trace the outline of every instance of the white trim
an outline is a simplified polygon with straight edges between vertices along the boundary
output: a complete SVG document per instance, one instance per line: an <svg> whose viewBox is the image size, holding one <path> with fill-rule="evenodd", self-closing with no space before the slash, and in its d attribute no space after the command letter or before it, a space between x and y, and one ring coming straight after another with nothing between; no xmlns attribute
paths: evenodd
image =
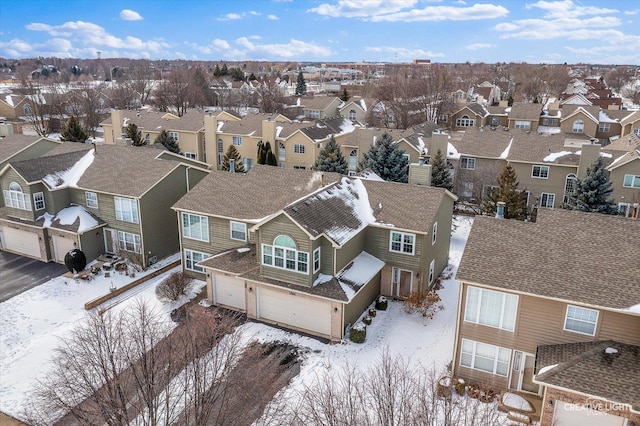
<svg viewBox="0 0 640 426"><path fill-rule="evenodd" d="M595 309L592 309L569 304L568 305L565 314L565 318L563 328L564 331L591 336L595 336L598 327L599 311ZM587 313L595 312L596 316L594 322L580 318L568 318L570 308L578 310L587 311L591 311ZM580 323L593 324L593 333L589 333L573 329L567 328L567 320L571 319Z"/></svg>
<svg viewBox="0 0 640 426"><path fill-rule="evenodd" d="M391 229L389 240L389 251L391 252L410 255L415 255L416 238L416 234L397 231ZM401 236L400 241L394 241L393 237L395 233ZM412 241L411 243L403 241L405 237L411 237ZM405 251L405 246L409 245L411 246L411 252ZM396 244L400 244L400 249L394 249L393 246L394 242Z"/></svg>
<svg viewBox="0 0 640 426"><path fill-rule="evenodd" d="M247 227L246 223L234 221L230 221L230 239L239 241L243 241L246 242L247 240ZM234 232L234 228L233 230L234 225L241 225L244 229L244 238L234 238L233 234ZM237 233L242 231L235 230L236 234Z"/></svg>

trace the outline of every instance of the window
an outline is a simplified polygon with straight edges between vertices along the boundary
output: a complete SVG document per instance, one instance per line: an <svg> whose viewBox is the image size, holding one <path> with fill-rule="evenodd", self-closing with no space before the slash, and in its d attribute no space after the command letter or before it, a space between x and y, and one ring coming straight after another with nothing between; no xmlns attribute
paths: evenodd
<svg viewBox="0 0 640 426"><path fill-rule="evenodd" d="M554 118L543 118L542 123L545 126L557 126L558 124L558 119Z"/></svg>
<svg viewBox="0 0 640 426"><path fill-rule="evenodd" d="M202 267L195 265L199 262L209 257L208 254L190 250L186 248L184 251L185 269L197 272L204 272L204 269Z"/></svg>
<svg viewBox="0 0 640 426"><path fill-rule="evenodd" d="M321 263L321 257L320 259L321 252L321 248L319 247L313 251L313 272L315 273L319 271Z"/></svg>
<svg viewBox="0 0 640 426"><path fill-rule="evenodd" d="M23 108L25 115L31 115L33 112L31 107L30 104L26 103Z"/></svg>
<svg viewBox="0 0 640 426"><path fill-rule="evenodd" d="M584 122L581 120L577 120L573 122L572 132L575 133L583 133L584 131Z"/></svg>
<svg viewBox="0 0 640 426"><path fill-rule="evenodd" d="M284 163L286 159L286 149L284 144L280 142L279 141L278 147L279 163Z"/></svg>
<svg viewBox="0 0 640 426"><path fill-rule="evenodd" d="M116 219L118 220L135 223L139 222L138 214L138 210L136 200L128 198L114 197L116 214Z"/></svg>
<svg viewBox="0 0 640 426"><path fill-rule="evenodd" d="M460 365L474 369L506 377L508 373L511 354L511 350L504 348L475 341L466 339L462 339Z"/></svg>
<svg viewBox="0 0 640 426"><path fill-rule="evenodd" d="M437 239L437 235L438 225L436 221L433 225L432 230L432 245L436 243Z"/></svg>
<svg viewBox="0 0 640 426"><path fill-rule="evenodd" d="M304 170L307 168L304 166L293 166L293 169L300 170Z"/></svg>
<svg viewBox="0 0 640 426"><path fill-rule="evenodd" d="M443 122L447 122L448 120L448 116L446 115L440 115L439 117L439 121Z"/></svg>
<svg viewBox="0 0 640 426"><path fill-rule="evenodd" d="M246 157L242 159L243 165L245 172L246 172L250 171L253 166L254 161L253 158L250 158Z"/></svg>
<svg viewBox="0 0 640 426"><path fill-rule="evenodd" d="M435 265L435 259L431 261L429 269L428 282L430 284L432 284L434 279Z"/></svg>
<svg viewBox="0 0 640 426"><path fill-rule="evenodd" d="M349 113L349 120L355 121L357 119L356 112L355 110L350 110Z"/></svg>
<svg viewBox="0 0 640 426"><path fill-rule="evenodd" d="M514 331L515 327L516 316L518 300L518 296L501 292L469 286L467 290L464 321L475 323L510 331Z"/></svg>
<svg viewBox="0 0 640 426"><path fill-rule="evenodd" d="M144 140L145 144L149 145L150 143L150 135L148 132L145 136Z"/></svg>
<svg viewBox="0 0 640 426"><path fill-rule="evenodd" d="M43 194L43 192L38 192L33 194L34 206L34 207L36 211L45 209L45 202Z"/></svg>
<svg viewBox="0 0 640 426"><path fill-rule="evenodd" d="M458 194L462 197L471 197L473 196L473 192L474 186L473 182L461 182L460 185L460 194Z"/></svg>
<svg viewBox="0 0 640 426"><path fill-rule="evenodd" d="M515 121L515 128L518 129L526 130L530 130L531 126L531 123L528 121Z"/></svg>
<svg viewBox="0 0 640 426"><path fill-rule="evenodd" d="M238 136L233 136L232 140L232 144L235 146L242 146L242 137Z"/></svg>
<svg viewBox="0 0 640 426"><path fill-rule="evenodd" d="M224 151L224 146L222 138L217 141L217 152L219 153L223 153Z"/></svg>
<svg viewBox="0 0 640 426"><path fill-rule="evenodd" d="M230 238L234 240L247 241L247 229L245 223L230 221Z"/></svg>
<svg viewBox="0 0 640 426"><path fill-rule="evenodd" d="M415 252L415 234L411 234L399 232L391 231L389 251L413 255Z"/></svg>
<svg viewBox="0 0 640 426"><path fill-rule="evenodd" d="M500 125L500 121L499 117L492 117L491 120L491 126L496 126Z"/></svg>
<svg viewBox="0 0 640 426"><path fill-rule="evenodd" d="M357 154L358 156L357 150L352 150L349 154L349 158L348 169L351 170L356 170L357 166Z"/></svg>
<svg viewBox="0 0 640 426"><path fill-rule="evenodd" d="M555 194L551 193L541 193L540 200L540 207L553 208L555 199Z"/></svg>
<svg viewBox="0 0 640 426"><path fill-rule="evenodd" d="M564 203L568 203L569 201L569 197L573 194L577 180L577 178L575 174L572 173L567 175L565 180L564 195Z"/></svg>
<svg viewBox="0 0 640 426"><path fill-rule="evenodd" d="M578 333L594 336L598 318L598 310L583 308L571 305L568 304L565 319L564 330L571 331Z"/></svg>
<svg viewBox="0 0 640 426"><path fill-rule="evenodd" d="M205 162L207 161L207 157L206 142L206 138L203 138L202 145L203 160L201 161Z"/></svg>
<svg viewBox="0 0 640 426"><path fill-rule="evenodd" d="M634 129L633 133L638 136L640 136L640 128L636 128L638 129Z"/></svg>
<svg viewBox="0 0 640 426"><path fill-rule="evenodd" d="M392 270L392 284L399 284L400 282L400 280L401 272L399 268L393 267Z"/></svg>
<svg viewBox="0 0 640 426"><path fill-rule="evenodd" d="M320 117L320 111L318 110L312 110L308 111L308 117L314 119L319 119Z"/></svg>
<svg viewBox="0 0 640 426"><path fill-rule="evenodd" d="M185 152L184 155L187 158L196 160L197 158L197 154L192 152Z"/></svg>
<svg viewBox="0 0 640 426"><path fill-rule="evenodd" d="M610 123L599 123L599 128L597 129L601 132L609 132L610 130Z"/></svg>
<svg viewBox="0 0 640 426"><path fill-rule="evenodd" d="M98 208L98 198L96 193L92 192L85 192L85 194L86 206L90 208Z"/></svg>
<svg viewBox="0 0 640 426"><path fill-rule="evenodd" d="M462 169L475 170L476 163L476 159L474 158L461 157L460 160L460 168Z"/></svg>
<svg viewBox="0 0 640 426"><path fill-rule="evenodd" d="M294 153L299 154L304 154L305 152L305 145L303 144L294 144Z"/></svg>
<svg viewBox="0 0 640 426"><path fill-rule="evenodd" d="M182 219L183 237L207 242L209 241L208 222L208 218L205 216L196 215L187 213L182 213Z"/></svg>
<svg viewBox="0 0 640 426"><path fill-rule="evenodd" d="M280 235L274 239L273 245L262 244L262 263L265 265L301 273L308 273L308 253L297 250L293 239L285 235Z"/></svg>
<svg viewBox="0 0 640 426"><path fill-rule="evenodd" d="M126 251L137 253L141 253L141 242L140 235L121 231L117 231L119 248Z"/></svg>
<svg viewBox="0 0 640 426"><path fill-rule="evenodd" d="M640 188L640 177L639 175L635 175L625 174L623 184L624 187L636 188Z"/></svg>
<svg viewBox="0 0 640 426"><path fill-rule="evenodd" d="M534 165L533 167L532 165L532 178L548 179L549 175L549 167L547 166Z"/></svg>
<svg viewBox="0 0 640 426"><path fill-rule="evenodd" d="M170 138L177 142L179 141L179 133L177 132L169 132L169 134Z"/></svg>
<svg viewBox="0 0 640 426"><path fill-rule="evenodd" d="M4 193L5 205L9 207L17 208L23 210L31 210L31 203L30 199L29 194L23 193L21 186L16 182L12 182L9 187L9 190L5 190Z"/></svg>
<svg viewBox="0 0 640 426"><path fill-rule="evenodd" d="M469 116L465 115L456 120L456 127L471 127L475 125L475 121L474 119L470 119Z"/></svg>

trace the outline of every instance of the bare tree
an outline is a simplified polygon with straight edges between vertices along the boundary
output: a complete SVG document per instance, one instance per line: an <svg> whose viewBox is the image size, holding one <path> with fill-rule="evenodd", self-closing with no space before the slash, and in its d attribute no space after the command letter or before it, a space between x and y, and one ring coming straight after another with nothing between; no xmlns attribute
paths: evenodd
<svg viewBox="0 0 640 426"><path fill-rule="evenodd" d="M59 122L63 115L65 102L63 100L62 91L58 84L52 81L43 83L32 80L28 77L24 77L19 90L26 98L24 105L24 114L32 130L40 136L47 137L56 127L53 122L57 120Z"/></svg>
<svg viewBox="0 0 640 426"><path fill-rule="evenodd" d="M609 88L616 94L620 94L623 87L630 82L633 76L628 66L619 66L607 72L604 76L604 80Z"/></svg>

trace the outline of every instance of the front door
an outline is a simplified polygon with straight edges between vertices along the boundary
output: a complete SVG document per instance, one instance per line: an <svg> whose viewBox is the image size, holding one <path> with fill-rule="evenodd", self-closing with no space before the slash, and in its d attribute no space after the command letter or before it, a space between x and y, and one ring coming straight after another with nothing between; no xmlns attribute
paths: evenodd
<svg viewBox="0 0 640 426"><path fill-rule="evenodd" d="M514 351L513 357L512 368L510 383L510 389L529 392L537 394L539 393L539 385L533 383L534 370L535 366L535 355L530 354L519 351Z"/></svg>
<svg viewBox="0 0 640 426"><path fill-rule="evenodd" d="M105 241L105 252L111 254L117 254L117 234L115 230L111 229L104 229Z"/></svg>
<svg viewBox="0 0 640 426"><path fill-rule="evenodd" d="M413 272L409 270L405 270L398 268L393 268L392 272L393 286L393 295L397 297L408 297L412 291L412 286Z"/></svg>

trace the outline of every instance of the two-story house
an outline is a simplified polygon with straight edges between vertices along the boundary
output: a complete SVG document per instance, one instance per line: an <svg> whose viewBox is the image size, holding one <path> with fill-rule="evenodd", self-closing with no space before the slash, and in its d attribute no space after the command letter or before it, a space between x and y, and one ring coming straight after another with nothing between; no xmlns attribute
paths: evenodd
<svg viewBox="0 0 640 426"><path fill-rule="evenodd" d="M355 179L327 173L256 166L246 174L214 172L174 205L179 217L184 270L206 279L209 299L212 303L246 313L249 317L334 340L341 339L349 325L354 323L367 306L380 294L400 298L431 286L446 266L454 195L441 188Z"/></svg>
<svg viewBox="0 0 640 426"><path fill-rule="evenodd" d="M542 404L529 418L541 418L541 424L627 425L640 422L640 286L640 252L637 248L640 222L622 217L564 210L540 210L536 222L525 222L488 217L475 218L456 277L461 283L453 360L453 374L471 383L481 383L516 392L532 400L542 398ZM608 401L608 407L628 407L627 411L603 408L591 415L591 422L583 415L596 400ZM580 408L570 410L571 404L580 404Z"/></svg>
<svg viewBox="0 0 640 426"><path fill-rule="evenodd" d="M4 206L0 208L0 239L2 249L39 260L63 262L67 251L76 248L82 250L89 261L103 253L109 253L128 256L143 266L179 251L178 229L174 212L169 208L208 172L205 165L168 152L146 147L120 147L104 145L99 146L67 142L39 157L21 161L11 161L0 170L0 183L3 193Z"/></svg>
<svg viewBox="0 0 640 426"><path fill-rule="evenodd" d="M542 104L538 103L514 103L509 112L508 113L509 128L513 129L529 131L536 131L542 114Z"/></svg>

